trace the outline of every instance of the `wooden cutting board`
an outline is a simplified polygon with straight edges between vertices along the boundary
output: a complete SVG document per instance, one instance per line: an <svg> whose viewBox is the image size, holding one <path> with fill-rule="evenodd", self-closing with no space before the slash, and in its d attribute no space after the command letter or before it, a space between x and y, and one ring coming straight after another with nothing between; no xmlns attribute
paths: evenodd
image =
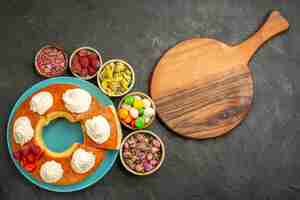
<svg viewBox="0 0 300 200"><path fill-rule="evenodd" d="M240 44L233 46L224 43L213 39L201 38L192 38L179 43L164 54L154 69L150 86L150 93L156 105L158 114L162 121L171 129L175 132L185 137L200 139L216 137L224 134L239 124L250 110L253 96L253 83L252 74L248 65L249 61L259 47L269 39L281 32L287 30L289 26L288 21L277 11L273 11L265 23L255 34L245 41Z"/></svg>

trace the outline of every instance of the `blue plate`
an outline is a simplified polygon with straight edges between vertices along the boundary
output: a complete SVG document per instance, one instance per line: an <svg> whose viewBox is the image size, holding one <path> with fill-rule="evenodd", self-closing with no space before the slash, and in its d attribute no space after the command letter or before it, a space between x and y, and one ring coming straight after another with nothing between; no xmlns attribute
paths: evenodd
<svg viewBox="0 0 300 200"><path fill-rule="evenodd" d="M118 151L106 151L105 160L103 160L100 166L90 175L80 182L75 184L64 186L60 186L41 182L31 176L31 174L25 171L13 157L13 154L10 142L12 136L11 131L13 126L12 121L15 111L19 107L21 103L34 93L40 89L52 84L62 83L67 84L77 84L82 88L86 90L92 95L96 97L98 101L107 106L113 104L110 99L106 96L94 85L86 81L81 80L76 78L68 77L56 77L58 78L53 78L42 81L32 86L31 88L27 89L17 101L12 110L10 114L7 129L7 141L9 153L15 165L22 175L26 177L30 181L36 185L44 189L52 191L61 192L68 192L77 191L85 188L95 183L103 177L112 167L118 155ZM62 151L74 142L81 142L83 138L79 124L70 124L65 120L61 119L50 123L43 131L43 137L46 144L51 150L58 151ZM59 138L57 140L58 134L49 134L54 132L67 133L73 132L70 134L59 134Z"/></svg>

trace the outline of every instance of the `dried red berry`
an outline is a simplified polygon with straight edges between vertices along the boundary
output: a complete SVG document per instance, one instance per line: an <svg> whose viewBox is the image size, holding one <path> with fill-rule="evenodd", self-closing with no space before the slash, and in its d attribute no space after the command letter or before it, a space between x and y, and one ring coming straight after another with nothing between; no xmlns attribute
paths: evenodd
<svg viewBox="0 0 300 200"><path fill-rule="evenodd" d="M27 157L31 150L29 145L27 145L22 148L22 152L23 156Z"/></svg>
<svg viewBox="0 0 300 200"><path fill-rule="evenodd" d="M36 164L34 163L29 163L24 166L24 167L26 171L30 172L34 171L35 167L36 169Z"/></svg>
<svg viewBox="0 0 300 200"><path fill-rule="evenodd" d="M25 157L22 157L21 161L20 162L21 166L24 167L27 163L28 165L28 163Z"/></svg>
<svg viewBox="0 0 300 200"><path fill-rule="evenodd" d="M42 156L42 155L45 153L41 150L37 156L36 154L36 160L39 160Z"/></svg>
<svg viewBox="0 0 300 200"><path fill-rule="evenodd" d="M16 160L20 161L22 158L22 151L20 150L13 152L13 155Z"/></svg>
<svg viewBox="0 0 300 200"><path fill-rule="evenodd" d="M36 156L32 153L30 153L26 158L26 160L30 163L34 163L36 160Z"/></svg>
<svg viewBox="0 0 300 200"><path fill-rule="evenodd" d="M34 144L31 146L31 152L36 156L40 154L41 152L41 148L38 146Z"/></svg>

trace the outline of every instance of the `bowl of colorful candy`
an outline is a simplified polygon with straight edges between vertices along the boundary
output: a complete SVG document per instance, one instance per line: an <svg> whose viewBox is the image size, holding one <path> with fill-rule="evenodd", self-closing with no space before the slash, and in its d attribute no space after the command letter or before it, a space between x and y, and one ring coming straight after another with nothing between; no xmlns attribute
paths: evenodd
<svg viewBox="0 0 300 200"><path fill-rule="evenodd" d="M118 59L114 59L106 62L102 65L98 72L97 79L98 85L101 90L107 95L111 97L119 97L124 95L130 91L133 87L135 82L135 74L133 69L130 64L129 64L123 60Z"/></svg>
<svg viewBox="0 0 300 200"><path fill-rule="evenodd" d="M152 123L155 117L155 105L152 99L147 95L141 92L131 92L121 99L121 100L118 106L118 115L120 120L122 124L130 129L134 130L137 129L143 129L149 127Z"/></svg>
<svg viewBox="0 0 300 200"><path fill-rule="evenodd" d="M165 156L165 147L161 139L157 135L150 131L144 130L139 130L132 133L125 137L121 145L120 152L120 156L121 162L126 169L133 174L142 176L151 174L158 170L162 164L164 160Z"/></svg>
<svg viewBox="0 0 300 200"><path fill-rule="evenodd" d="M102 64L102 59L100 53L95 49L91 47L83 47L76 49L71 55L69 62L69 66L70 70L74 76L84 80L88 80L94 78L97 74L98 69L99 69Z"/></svg>

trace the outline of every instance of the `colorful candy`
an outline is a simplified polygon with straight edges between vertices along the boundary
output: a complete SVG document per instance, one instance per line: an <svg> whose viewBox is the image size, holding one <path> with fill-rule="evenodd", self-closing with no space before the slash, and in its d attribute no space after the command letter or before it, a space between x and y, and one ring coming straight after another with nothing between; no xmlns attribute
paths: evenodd
<svg viewBox="0 0 300 200"><path fill-rule="evenodd" d="M151 106L151 102L147 99L143 99L142 102L143 100L143 104L145 108L150 108Z"/></svg>
<svg viewBox="0 0 300 200"><path fill-rule="evenodd" d="M133 104L134 100L135 100L133 96L128 96L124 99L124 103L130 106Z"/></svg>
<svg viewBox="0 0 300 200"><path fill-rule="evenodd" d="M124 122L129 123L133 120L132 119L130 115L128 115L124 120Z"/></svg>
<svg viewBox="0 0 300 200"><path fill-rule="evenodd" d="M139 111L135 108L130 108L129 112L131 117L134 119L138 118L139 114Z"/></svg>
<svg viewBox="0 0 300 200"><path fill-rule="evenodd" d="M139 115L142 116L144 115L144 108L140 108L139 110L138 108Z"/></svg>
<svg viewBox="0 0 300 200"><path fill-rule="evenodd" d="M122 122L126 124L130 127L134 129L141 129L149 125L152 121L155 115L155 111L153 107L152 103L148 98L150 97L146 97L142 95L138 96L139 95L128 95L122 101L118 111L119 117Z"/></svg>
<svg viewBox="0 0 300 200"><path fill-rule="evenodd" d="M138 99L135 99L133 103L133 107L137 109L143 108L144 106L143 101Z"/></svg>
<svg viewBox="0 0 300 200"><path fill-rule="evenodd" d="M145 118L146 117L150 117L154 115L155 113L154 109L150 107L148 109L147 107L144 111Z"/></svg>
<svg viewBox="0 0 300 200"><path fill-rule="evenodd" d="M144 117L138 117L136 120L135 124L136 128L140 129L144 127Z"/></svg>
<svg viewBox="0 0 300 200"><path fill-rule="evenodd" d="M129 113L127 109L122 108L118 110L118 112L120 119L126 119Z"/></svg>

